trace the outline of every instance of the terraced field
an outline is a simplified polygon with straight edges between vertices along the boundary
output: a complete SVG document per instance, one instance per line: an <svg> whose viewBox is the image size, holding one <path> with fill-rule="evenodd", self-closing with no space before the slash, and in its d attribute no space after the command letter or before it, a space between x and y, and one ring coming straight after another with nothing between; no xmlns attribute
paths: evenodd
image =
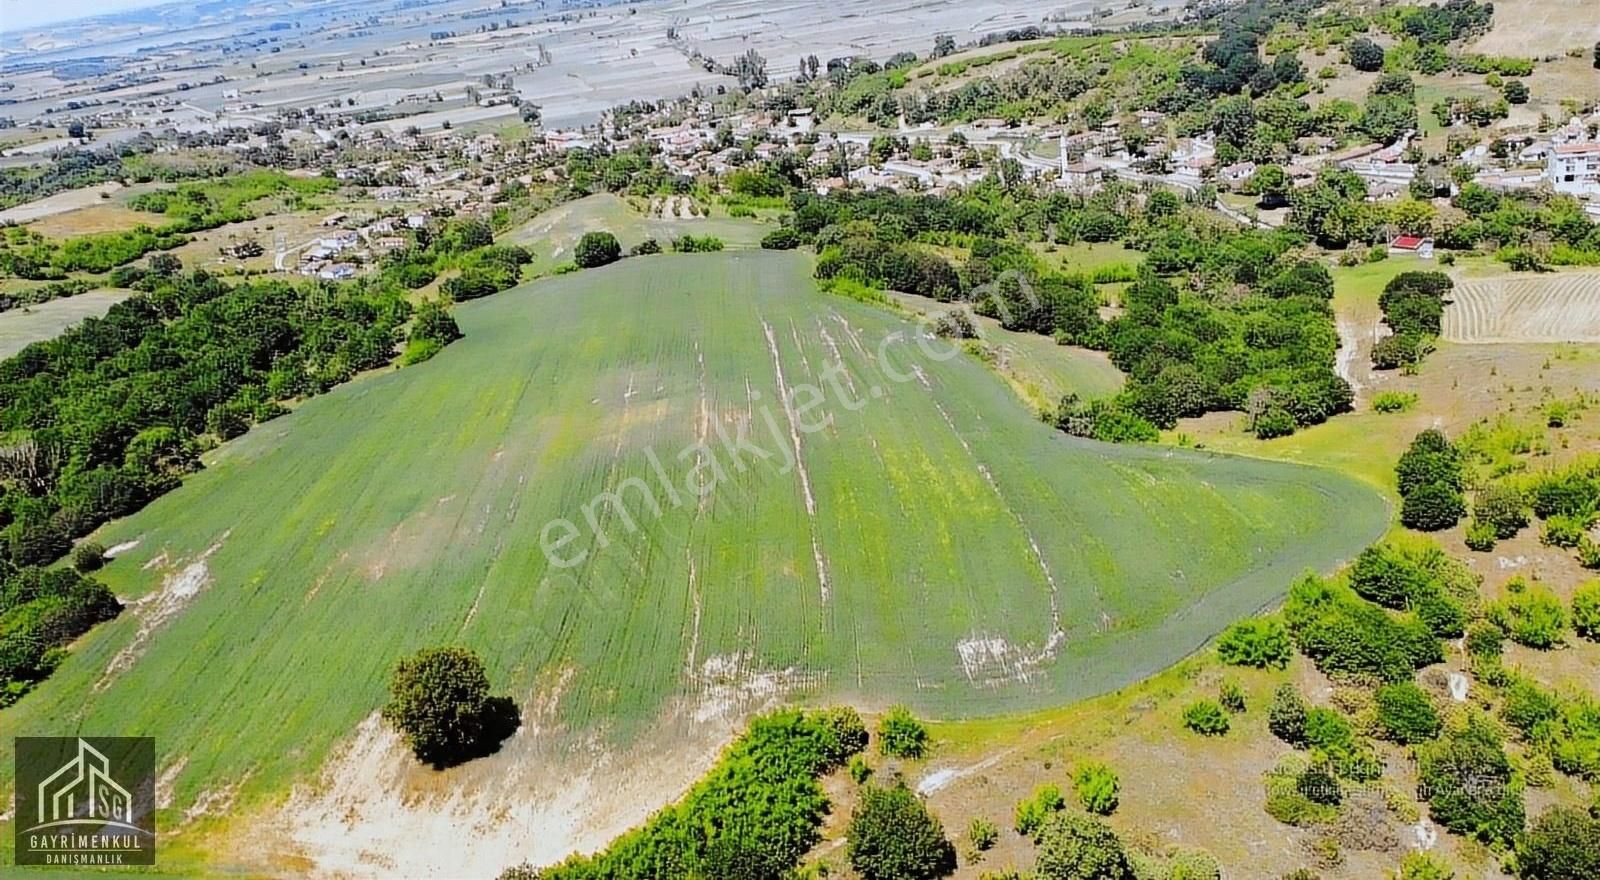
<svg viewBox="0 0 1600 880"><path fill-rule="evenodd" d="M1600 273L1574 272L1535 276L1514 276L1474 280L1458 284L1445 311L1442 328L1442 336L1449 341L1472 343L1569 342L1600 343Z"/></svg>
<svg viewBox="0 0 1600 880"><path fill-rule="evenodd" d="M646 774L606 758L644 741L656 757L775 699L849 699L871 707L904 700L931 716L990 714L1050 705L1123 686L1176 661L1230 621L1274 600L1298 572L1346 560L1386 528L1388 508L1371 489L1327 471L1167 448L1114 447L1072 439L1041 424L986 367L935 342L896 314L815 292L804 255L755 251L643 258L536 283L458 308L465 338L426 364L346 385L227 445L186 485L98 536L118 554L103 575L132 607L86 636L48 683L4 713L10 735L80 729L156 735L170 827L278 803L291 782L310 782L338 745L351 797L394 797L355 824L361 805L335 803L322 829L355 862L380 844L346 832L376 830L441 858L469 849L502 862L451 862L440 870L489 868L605 837L589 821L621 790L636 811L651 804L641 793L664 774L698 772L700 757L654 761ZM414 648L451 641L475 647L529 722L500 755L444 775L411 768L374 721L391 665ZM584 754L618 778L592 788ZM602 818L625 825L640 816L619 810Z"/></svg>

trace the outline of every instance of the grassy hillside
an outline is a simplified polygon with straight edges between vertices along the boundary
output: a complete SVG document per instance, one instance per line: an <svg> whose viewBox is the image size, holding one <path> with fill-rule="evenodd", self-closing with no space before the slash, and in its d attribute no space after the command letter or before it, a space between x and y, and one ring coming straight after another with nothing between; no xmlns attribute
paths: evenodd
<svg viewBox="0 0 1600 880"><path fill-rule="evenodd" d="M312 769L383 701L386 673L398 657L422 645L460 641L482 652L498 687L526 705L543 700L572 732L619 741L669 720L690 725L779 696L907 703L932 716L957 717L1042 707L1124 686L1181 658L1229 621L1275 599L1298 571L1347 559L1386 528L1387 506L1370 488L1331 472L1164 448L1113 447L1068 438L1037 421L983 364L912 343L916 328L882 310L814 292L806 257L789 252L647 257L538 283L459 307L465 338L424 365L340 387L226 446L186 485L98 536L107 546L133 542L102 574L133 608L87 635L51 679L4 714L11 735L83 730L155 734L175 813L229 784L247 802ZM658 517L634 490L624 496L636 530L615 509L597 508L604 548L586 523L585 506L636 476L662 506ZM583 533L557 552L583 564L558 569L539 548L543 529L563 517ZM686 491L690 469L711 455L727 475L702 502ZM745 454L741 471L718 438L753 417L748 437L772 459ZM789 413L777 400L806 383L817 383L827 402ZM836 360L848 369L835 392L821 374ZM677 495L661 490L652 454ZM798 466L781 465L799 438Z"/></svg>

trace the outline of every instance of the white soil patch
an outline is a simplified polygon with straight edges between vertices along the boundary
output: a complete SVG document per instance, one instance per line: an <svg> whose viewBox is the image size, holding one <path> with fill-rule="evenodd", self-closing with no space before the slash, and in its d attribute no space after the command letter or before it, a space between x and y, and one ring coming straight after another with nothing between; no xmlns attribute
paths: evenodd
<svg viewBox="0 0 1600 880"><path fill-rule="evenodd" d="M139 540L132 540L120 543L106 549L104 556L108 559L113 559L122 554L136 548L140 542Z"/></svg>
<svg viewBox="0 0 1600 880"><path fill-rule="evenodd" d="M204 551L179 569L166 575L161 588L131 603L131 611L138 620L138 628L133 638L112 659L94 686L95 693L104 690L116 676L132 666L142 654L153 634L169 620L178 614L204 589L212 582L207 560L221 548L232 530L226 532ZM157 560L166 561L166 552L144 567L148 570Z"/></svg>
<svg viewBox="0 0 1600 880"><path fill-rule="evenodd" d="M1544 342L1600 343L1600 272L1507 277L1477 280L1457 284L1443 315L1442 335L1446 340L1465 343L1519 343Z"/></svg>
<svg viewBox="0 0 1600 880"><path fill-rule="evenodd" d="M383 878L398 876L417 878L493 877L506 867L525 862L544 867L572 854L597 851L685 792L712 765L742 720L683 726L681 717L671 724L679 729L641 739L640 747L614 754L593 738L581 738L564 731L553 717L562 689L571 676L564 673L542 694L530 695L524 706L524 724L496 754L439 772L418 764L398 734L375 712L361 722L312 784L298 786L266 824L313 866L304 873L318 877Z"/></svg>
<svg viewBox="0 0 1600 880"><path fill-rule="evenodd" d="M801 670L793 667L777 670L765 670L755 666L753 655L747 652L709 656L690 678L696 694L691 715L695 722L703 724L715 721L729 722L775 707L787 695L800 691L815 690L825 683L825 673Z"/></svg>

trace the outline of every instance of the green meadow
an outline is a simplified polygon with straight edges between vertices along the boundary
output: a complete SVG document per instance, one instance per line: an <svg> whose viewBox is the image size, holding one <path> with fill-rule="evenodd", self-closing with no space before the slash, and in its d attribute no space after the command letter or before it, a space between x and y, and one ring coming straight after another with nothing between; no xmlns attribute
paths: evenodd
<svg viewBox="0 0 1600 880"><path fill-rule="evenodd" d="M871 708L903 701L930 717L959 718L1038 709L1117 689L1178 661L1230 622L1276 600L1302 569L1330 569L1385 531L1389 508L1372 488L1327 470L1165 447L1109 446L1067 437L1040 422L989 367L932 339L902 314L816 292L804 254L733 251L637 258L516 288L455 309L465 337L425 364L356 380L216 450L187 484L96 536L106 546L124 545L102 576L131 607L81 639L55 675L4 714L8 736L83 730L156 736L176 818L204 793L232 785L241 805L265 802L310 773L384 701L387 673L399 657L427 644L464 643L484 656L496 687L524 705L548 705L560 731L615 743L775 700L849 700Z"/></svg>

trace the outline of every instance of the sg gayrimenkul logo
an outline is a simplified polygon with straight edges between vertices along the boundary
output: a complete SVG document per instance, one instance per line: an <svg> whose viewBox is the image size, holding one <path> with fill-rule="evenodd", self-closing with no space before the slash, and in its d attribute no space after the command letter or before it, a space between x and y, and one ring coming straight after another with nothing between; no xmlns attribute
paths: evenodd
<svg viewBox="0 0 1600 880"><path fill-rule="evenodd" d="M154 740L146 737L20 737L16 739L16 811L14 815L16 865L120 866L155 865L155 778Z"/></svg>

